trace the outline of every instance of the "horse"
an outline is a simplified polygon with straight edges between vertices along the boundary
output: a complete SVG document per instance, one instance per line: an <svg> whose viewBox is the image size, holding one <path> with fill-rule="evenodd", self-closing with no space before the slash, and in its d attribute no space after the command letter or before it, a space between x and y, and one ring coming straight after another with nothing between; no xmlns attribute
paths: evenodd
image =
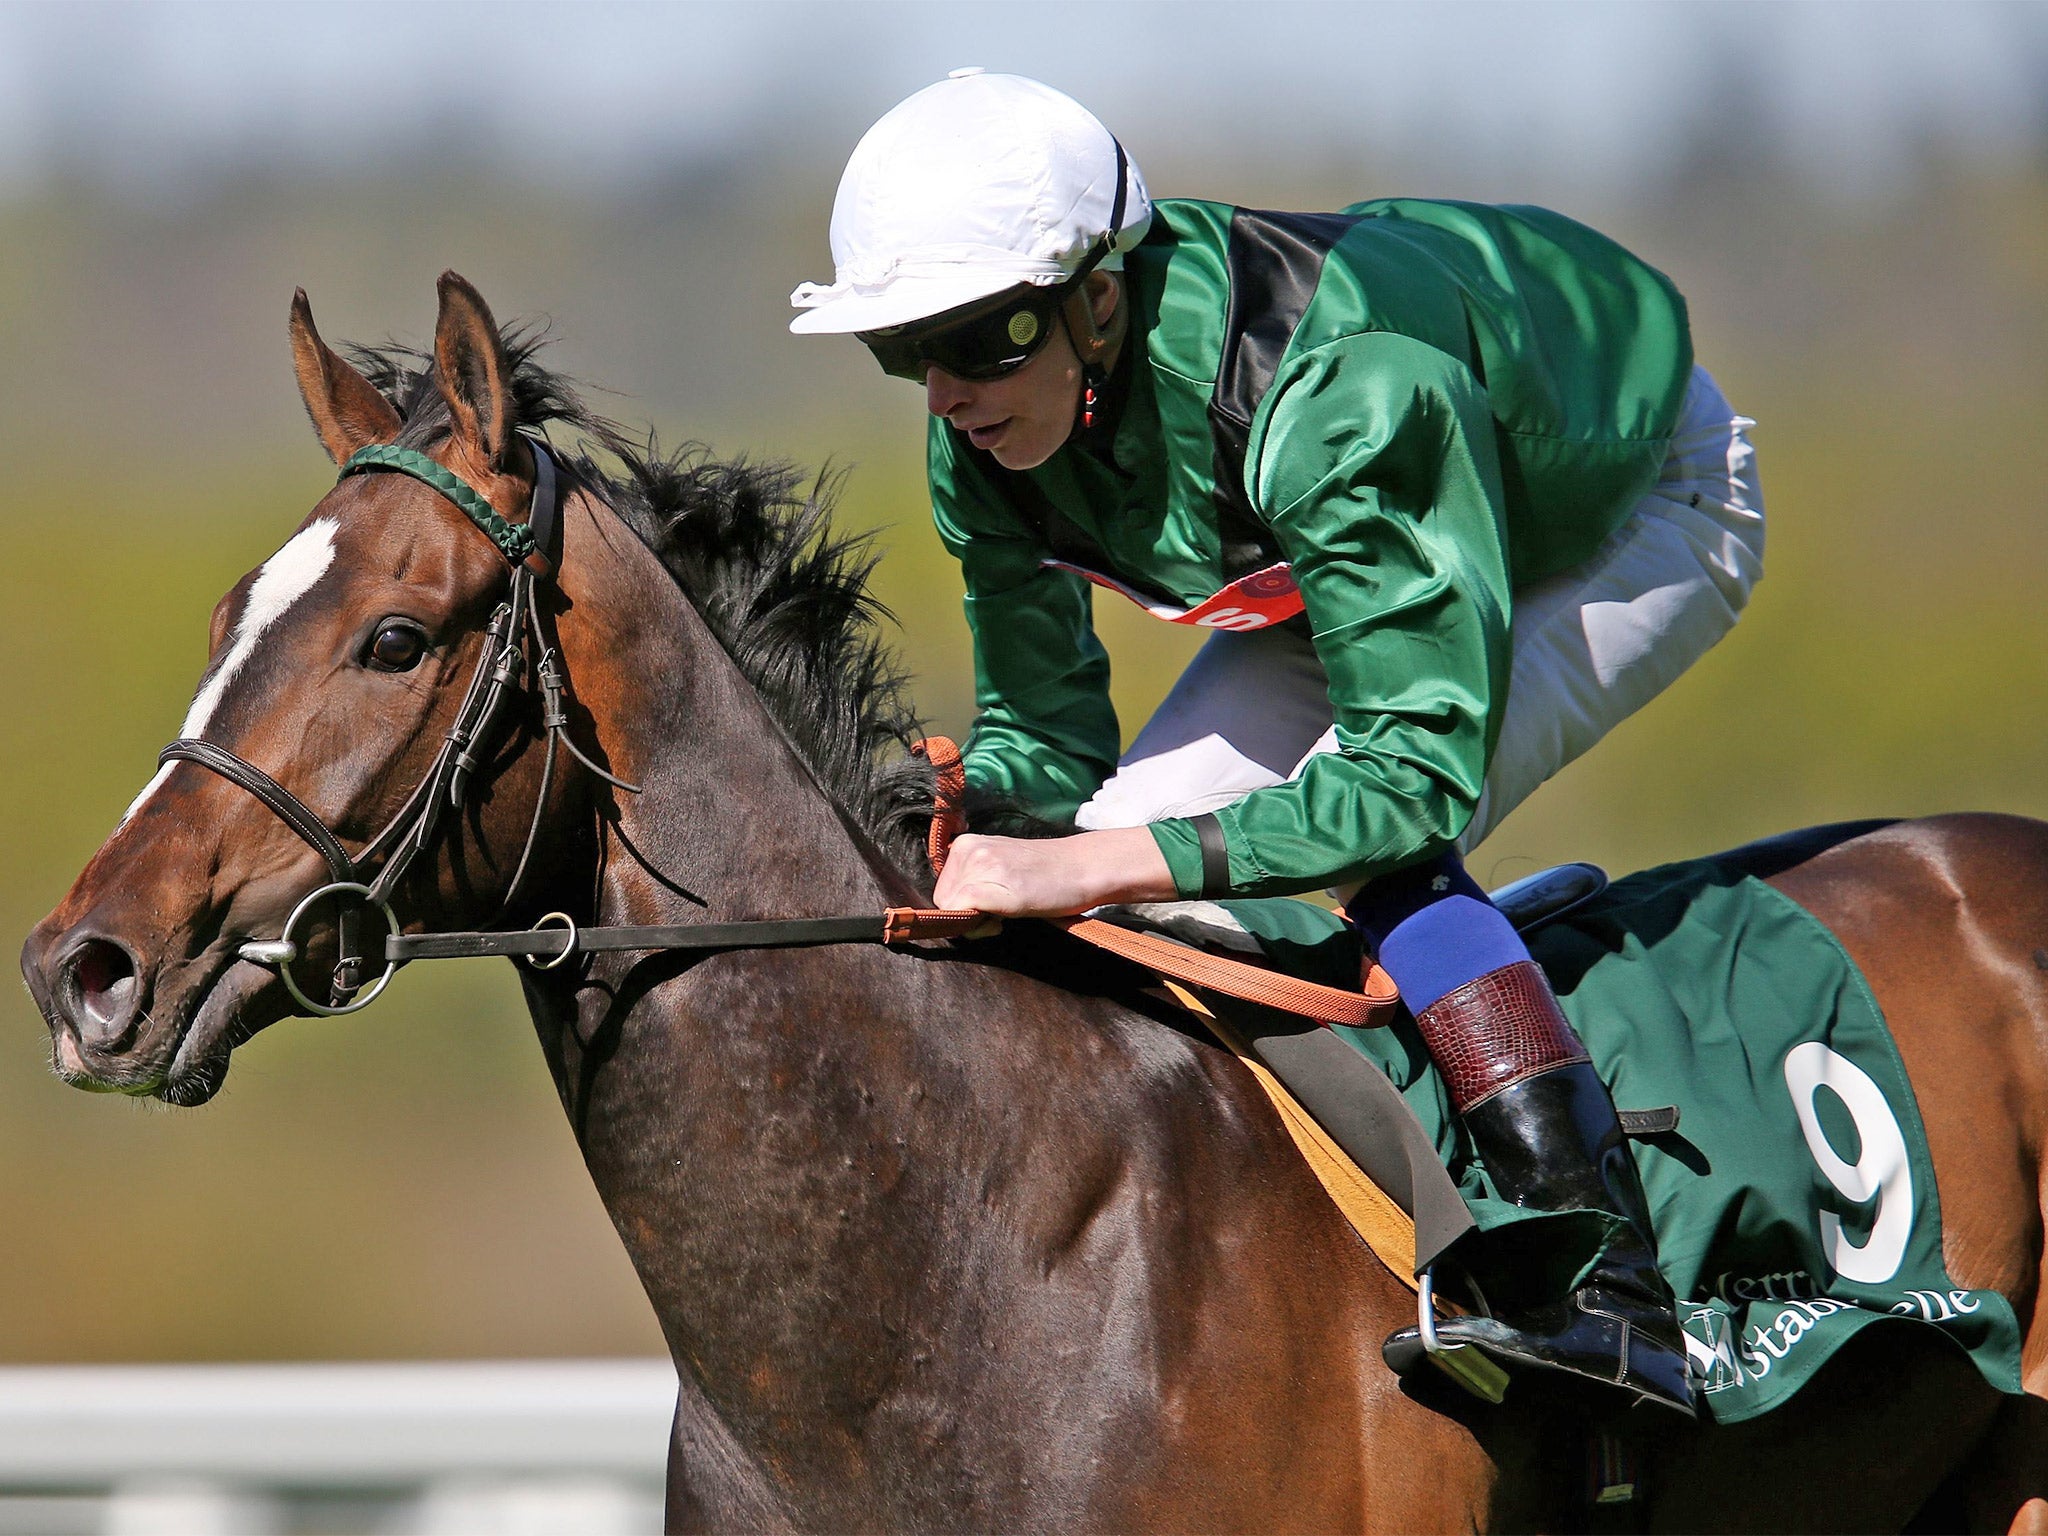
<svg viewBox="0 0 2048 1536"><path fill-rule="evenodd" d="M1576 1432L1533 1386L1491 1407L1434 1378L1391 1375L1379 1344L1415 1313L1411 1293L1364 1248L1301 1160L1251 1072L1186 1017L1027 943L597 954L521 974L537 1036L594 1183L659 1319L678 1374L666 1512L672 1530L1454 1531L1568 1528L1581 1519ZM406 931L538 923L684 925L865 912L928 901L916 782L900 761L913 716L864 584L872 553L830 528L829 494L785 468L719 462L695 445L669 454L593 415L463 279L444 273L431 354L331 350L299 292L289 322L298 383L317 436L336 462L394 443L460 476L516 529L561 435L558 550L533 602L535 634L568 682L553 704L522 690L441 828L389 893ZM1646 1529L2048 1529L2048 1327L2041 1309L2048 1051L2048 826L2010 816L1952 815L1899 823L1828 846L1771 877L1837 935L1875 989L1914 1083L1940 1181L1949 1272L2009 1298L2024 1329L2024 1398L1995 1394L1947 1343L1904 1329L1869 1329L1790 1403L1757 1422L1715 1429L1662 1414L1639 1430ZM349 845L373 844L440 760L505 599L508 560L443 493L406 474L347 475L213 611L209 661L183 730L249 763ZM197 1106L220 1089L234 1049L296 1010L276 967L246 957L323 877L319 852L243 781L170 757L22 951L59 1074L75 1085ZM334 923L319 923L314 968L340 954ZM589 763L554 770L558 733Z"/></svg>

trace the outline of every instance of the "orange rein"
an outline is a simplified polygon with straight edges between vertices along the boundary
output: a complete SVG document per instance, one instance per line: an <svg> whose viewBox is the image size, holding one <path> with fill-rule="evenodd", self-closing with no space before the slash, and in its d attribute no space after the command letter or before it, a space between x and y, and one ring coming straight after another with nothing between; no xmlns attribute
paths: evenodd
<svg viewBox="0 0 2048 1536"><path fill-rule="evenodd" d="M1043 919L1091 944L1179 982L1331 1024L1378 1028L1389 1023L1399 1002L1394 981L1375 963L1367 961L1361 992L1352 992L1294 978L1254 965L1203 952L1154 934L1134 931L1094 918L1075 916ZM913 745L912 752L929 760L934 768L933 812L927 851L935 874L941 871L953 840L966 829L962 803L966 781L958 746L948 738L934 735ZM889 940L958 937L991 921L988 915L974 911L892 908L885 915Z"/></svg>

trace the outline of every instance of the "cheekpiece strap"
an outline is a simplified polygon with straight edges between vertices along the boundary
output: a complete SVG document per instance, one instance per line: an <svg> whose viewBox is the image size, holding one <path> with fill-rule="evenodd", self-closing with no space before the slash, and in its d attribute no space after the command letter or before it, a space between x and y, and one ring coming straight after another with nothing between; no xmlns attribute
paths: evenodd
<svg viewBox="0 0 2048 1536"><path fill-rule="evenodd" d="M457 506L516 565L535 551L535 538L528 526L507 522L490 504L486 498L467 482L420 451L394 445L369 445L355 452L342 468L340 478L379 470L401 473L432 487Z"/></svg>

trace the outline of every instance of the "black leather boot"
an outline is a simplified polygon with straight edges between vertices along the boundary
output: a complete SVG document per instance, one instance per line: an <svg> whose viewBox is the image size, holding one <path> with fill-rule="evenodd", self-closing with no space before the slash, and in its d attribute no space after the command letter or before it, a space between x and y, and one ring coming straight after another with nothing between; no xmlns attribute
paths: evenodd
<svg viewBox="0 0 2048 1536"><path fill-rule="evenodd" d="M1658 1270L1646 1200L1609 1095L1534 962L1522 962L1491 973L1441 999L1416 1018L1498 1193L1520 1206L1542 1211L1597 1210L1620 1216L1626 1223L1570 1296L1504 1317L1459 1317L1437 1323L1440 1346L1473 1345L1504 1364L1552 1368L1613 1385L1691 1416L1695 1404L1671 1291ZM1423 1351L1418 1330L1409 1327L1388 1338L1384 1354L1397 1371L1419 1362Z"/></svg>

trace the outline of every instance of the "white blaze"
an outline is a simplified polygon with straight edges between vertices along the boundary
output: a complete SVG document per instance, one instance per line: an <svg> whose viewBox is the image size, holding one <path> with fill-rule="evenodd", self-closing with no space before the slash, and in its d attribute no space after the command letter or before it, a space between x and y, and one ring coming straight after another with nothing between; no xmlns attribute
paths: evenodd
<svg viewBox="0 0 2048 1536"><path fill-rule="evenodd" d="M179 732L180 738L200 738L230 685L258 647L265 632L311 588L331 565L335 552L336 519L324 517L303 529L265 563L252 583L225 655L199 688ZM165 779L175 764L164 764L128 807L119 825L125 826Z"/></svg>

